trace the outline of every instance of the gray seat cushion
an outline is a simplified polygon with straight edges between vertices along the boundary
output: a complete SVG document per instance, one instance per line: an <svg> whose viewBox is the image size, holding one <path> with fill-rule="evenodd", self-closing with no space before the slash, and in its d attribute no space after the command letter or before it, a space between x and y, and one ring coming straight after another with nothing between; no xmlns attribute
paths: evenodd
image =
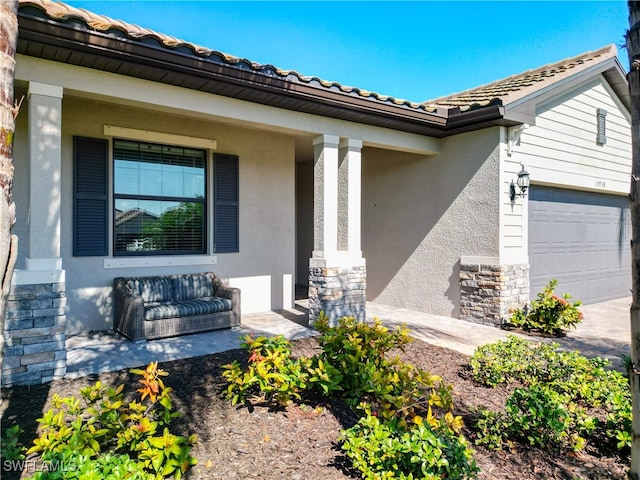
<svg viewBox="0 0 640 480"><path fill-rule="evenodd" d="M144 305L144 319L149 321L188 316L209 314L232 310L233 305L231 301L227 299L216 297L205 297L194 299L166 302L154 302Z"/></svg>

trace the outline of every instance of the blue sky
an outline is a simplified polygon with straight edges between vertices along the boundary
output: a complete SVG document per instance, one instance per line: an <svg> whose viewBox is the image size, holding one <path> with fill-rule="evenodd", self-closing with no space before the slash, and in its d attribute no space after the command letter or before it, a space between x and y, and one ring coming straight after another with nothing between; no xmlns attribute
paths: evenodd
<svg viewBox="0 0 640 480"><path fill-rule="evenodd" d="M261 2L174 1L66 0L68 4L125 21L256 62L294 70L304 74L412 101L423 101L470 88L611 44L618 45L620 62L627 69L627 51L620 48L629 22L626 1L544 1L540 2L510 1L368 2L314 2Z"/></svg>

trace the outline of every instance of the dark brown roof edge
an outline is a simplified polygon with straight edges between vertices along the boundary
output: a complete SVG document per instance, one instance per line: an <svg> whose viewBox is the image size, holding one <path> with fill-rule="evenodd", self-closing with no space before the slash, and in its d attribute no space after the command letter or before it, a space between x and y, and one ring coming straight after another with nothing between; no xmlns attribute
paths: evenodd
<svg viewBox="0 0 640 480"><path fill-rule="evenodd" d="M214 62L203 58L150 43L89 29L78 21L65 23L46 17L42 11L40 15L34 15L32 7L19 10L19 41L18 52L33 56L35 44L44 52L47 47L54 47L58 56L66 54L66 63L89 67L98 59L105 60L102 70L117 73L122 64L128 64L138 71L136 77L182 86L186 83L198 83L200 90L264 104L332 117L433 136L442 136L446 120L444 116L399 106L372 101L363 97L289 81L219 62ZM39 57L60 61L43 53ZM164 76L163 80L157 80L157 76Z"/></svg>
<svg viewBox="0 0 640 480"><path fill-rule="evenodd" d="M363 95L359 89L347 89L338 84L308 77L302 82L297 72L285 72L268 65L258 65L242 59L229 60L224 54L208 50L205 56L190 44L169 45L162 39L171 38L154 33L137 35L120 26L108 23L97 28L85 18L73 15L53 17L47 13L47 0L24 0L20 2L19 19L19 53L158 82L226 96L265 105L435 137L443 137L458 133L493 126L518 124L513 120L505 119L505 110L500 99L462 111L458 108L420 109Z"/></svg>
<svg viewBox="0 0 640 480"><path fill-rule="evenodd" d="M90 30L115 33L140 42L154 41L165 49L187 51L191 54L203 58L213 59L226 64L294 82L315 85L316 87L340 91L350 95L355 95L375 101L405 107L422 111L434 111L418 103L381 94L356 87L349 87L333 81L327 81L315 76L306 76L294 70L284 70L269 64L261 64L242 58L201 46L161 33L129 23L100 15L84 9L74 7L58 1L44 0L19 0L20 9L33 8L39 10L48 18L60 23L82 23Z"/></svg>

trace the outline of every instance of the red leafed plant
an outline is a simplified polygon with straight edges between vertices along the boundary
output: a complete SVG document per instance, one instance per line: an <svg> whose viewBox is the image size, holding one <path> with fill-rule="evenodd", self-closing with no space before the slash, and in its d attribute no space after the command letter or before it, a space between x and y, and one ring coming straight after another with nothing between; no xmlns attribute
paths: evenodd
<svg viewBox="0 0 640 480"><path fill-rule="evenodd" d="M141 376L139 381L143 386L137 390L141 395L141 400L144 400L146 396L149 396L151 402L156 402L159 393L165 389L164 383L160 377L169 375L166 371L158 368L158 361L152 362L147 366L145 370L135 369L130 371Z"/></svg>
<svg viewBox="0 0 640 480"><path fill-rule="evenodd" d="M567 292L561 297L553 293L557 285L557 280L553 279L537 295L537 299L531 302L531 308L516 309L513 313L511 320L511 324L515 326L520 327L527 331L534 331L556 336L564 336L566 328L574 328L584 319L583 314L577 309L581 304L580 300L573 302L568 301L571 297Z"/></svg>

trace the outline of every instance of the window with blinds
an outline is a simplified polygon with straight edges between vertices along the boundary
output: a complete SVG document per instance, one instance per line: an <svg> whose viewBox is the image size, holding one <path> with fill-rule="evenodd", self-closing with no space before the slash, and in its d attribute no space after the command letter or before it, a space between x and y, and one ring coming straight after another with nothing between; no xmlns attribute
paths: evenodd
<svg viewBox="0 0 640 480"><path fill-rule="evenodd" d="M206 253L206 191L206 154L204 150L134 141L115 139L113 143L114 173L113 217L114 255L169 254L189 254Z"/></svg>
<svg viewBox="0 0 640 480"><path fill-rule="evenodd" d="M113 237L113 255L208 254L208 244L212 243L212 253L233 253L239 251L239 159L237 155L214 154L213 188L207 187L207 154L205 150L118 139L113 140L113 203L109 204L109 145L105 139L74 137L73 222L73 256L109 256L109 235ZM214 242L207 242L208 221L213 221ZM206 212L212 194L213 213ZM109 223L109 209L114 211Z"/></svg>

